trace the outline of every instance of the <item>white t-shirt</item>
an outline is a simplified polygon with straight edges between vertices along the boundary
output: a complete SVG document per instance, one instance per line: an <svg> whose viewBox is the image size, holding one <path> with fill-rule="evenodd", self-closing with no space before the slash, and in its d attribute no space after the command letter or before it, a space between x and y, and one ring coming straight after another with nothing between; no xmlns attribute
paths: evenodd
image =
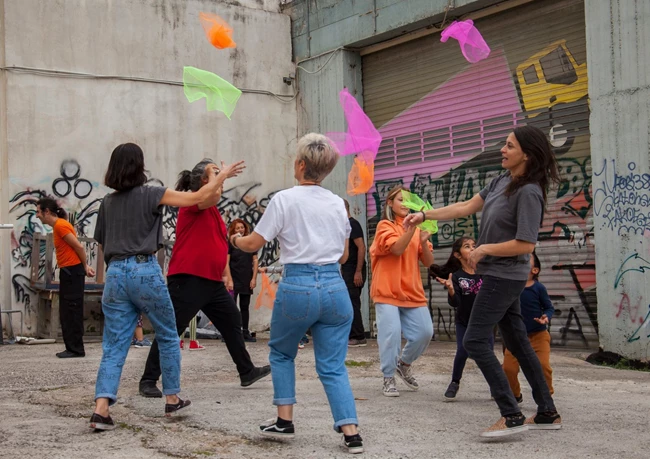
<svg viewBox="0 0 650 459"><path fill-rule="evenodd" d="M343 254L346 242L349 237L351 230L343 200L332 192L319 186L296 186L279 192L274 195L254 230L268 242L277 237L280 244L280 263L284 265L293 263L322 265L326 264L337 263Z"/></svg>

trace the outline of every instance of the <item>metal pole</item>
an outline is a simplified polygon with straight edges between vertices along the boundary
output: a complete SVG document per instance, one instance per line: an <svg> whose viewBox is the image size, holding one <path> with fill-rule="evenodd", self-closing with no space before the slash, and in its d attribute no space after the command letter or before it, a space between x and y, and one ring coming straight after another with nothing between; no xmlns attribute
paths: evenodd
<svg viewBox="0 0 650 459"><path fill-rule="evenodd" d="M2 314L0 311L0 345L4 345L3 333ZM6 229L13 230L13 224L0 224L0 229ZM0 306L0 310L1 312L1 308Z"/></svg>

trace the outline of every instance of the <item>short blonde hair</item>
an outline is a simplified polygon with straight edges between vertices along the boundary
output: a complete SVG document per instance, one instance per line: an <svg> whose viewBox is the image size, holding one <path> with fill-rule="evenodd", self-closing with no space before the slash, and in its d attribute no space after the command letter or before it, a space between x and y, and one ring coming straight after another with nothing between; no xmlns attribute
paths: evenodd
<svg viewBox="0 0 650 459"><path fill-rule="evenodd" d="M297 148L297 161L301 160L305 162L305 167L304 178L318 182L322 181L333 170L337 163L339 158L339 154L336 148L326 136L315 133L308 133L299 140Z"/></svg>

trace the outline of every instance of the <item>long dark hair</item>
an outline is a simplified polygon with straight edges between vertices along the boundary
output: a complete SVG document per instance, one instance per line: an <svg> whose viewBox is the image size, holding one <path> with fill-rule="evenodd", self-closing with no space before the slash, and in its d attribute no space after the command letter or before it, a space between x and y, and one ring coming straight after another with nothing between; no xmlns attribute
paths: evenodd
<svg viewBox="0 0 650 459"><path fill-rule="evenodd" d="M559 169L552 147L543 131L533 126L528 125L524 125L515 128L513 132L522 149L523 153L527 155L526 168L524 174L513 179L507 187L505 194L509 196L525 185L531 183L539 184L542 190L544 202L544 206L546 206L547 198L547 189L551 183L559 184L560 180Z"/></svg>
<svg viewBox="0 0 650 459"><path fill-rule="evenodd" d="M447 262L443 265L432 264L429 269L431 274L436 277L439 277L446 280L450 275L462 268L462 264L459 258L456 257L455 254L461 254L461 248L467 240L474 241L474 239L467 236L463 236L455 241L452 246L452 251Z"/></svg>
<svg viewBox="0 0 650 459"><path fill-rule="evenodd" d="M202 185L202 180L205 175L206 167L210 164L214 164L213 159L205 158L196 164L192 170L184 170L179 174L176 186L176 191L198 191Z"/></svg>
<svg viewBox="0 0 650 459"><path fill-rule="evenodd" d="M113 150L105 176L104 182L106 186L117 191L127 191L133 188L144 185L147 181L144 164L144 157L142 149L137 145L133 143L125 143L118 146Z"/></svg>
<svg viewBox="0 0 650 459"><path fill-rule="evenodd" d="M60 218L66 219L67 215L64 209L59 206L56 200L50 197L41 198L41 199L37 201L37 205L42 212L48 210L55 215Z"/></svg>

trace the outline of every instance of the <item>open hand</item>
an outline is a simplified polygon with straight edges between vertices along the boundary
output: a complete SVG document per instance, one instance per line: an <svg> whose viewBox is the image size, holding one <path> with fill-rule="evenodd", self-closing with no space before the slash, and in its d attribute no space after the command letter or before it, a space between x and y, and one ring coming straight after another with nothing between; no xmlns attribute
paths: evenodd
<svg viewBox="0 0 650 459"><path fill-rule="evenodd" d="M545 313L544 315L543 315L539 318L534 318L534 321L541 324L548 324L549 322L549 320Z"/></svg>
<svg viewBox="0 0 650 459"><path fill-rule="evenodd" d="M450 272L448 279L444 279L439 277L436 277L436 281L437 281L446 288L450 296L453 296L455 292L454 289L452 278L452 274Z"/></svg>
<svg viewBox="0 0 650 459"><path fill-rule="evenodd" d="M230 178L235 177L242 173L246 167L243 160L226 166L222 160L221 165L221 170L218 175L225 175L225 178Z"/></svg>

